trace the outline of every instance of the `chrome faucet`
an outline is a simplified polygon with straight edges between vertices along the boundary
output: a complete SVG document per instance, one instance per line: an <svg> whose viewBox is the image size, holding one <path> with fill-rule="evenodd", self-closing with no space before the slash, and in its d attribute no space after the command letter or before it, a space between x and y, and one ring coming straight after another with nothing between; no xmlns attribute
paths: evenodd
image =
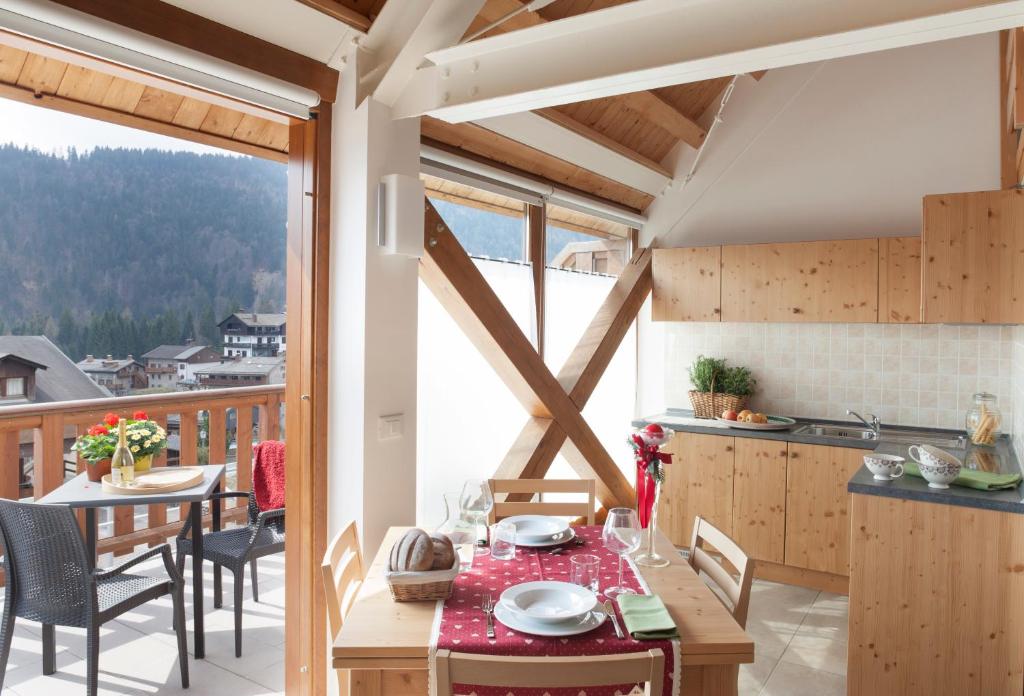
<svg viewBox="0 0 1024 696"><path fill-rule="evenodd" d="M870 422L858 413L848 409L846 413L848 416L852 416L856 418L866 426L872 429L875 435L875 439L879 439L880 435L880 429L881 425L880 418L876 415L868 413L872 420Z"/></svg>

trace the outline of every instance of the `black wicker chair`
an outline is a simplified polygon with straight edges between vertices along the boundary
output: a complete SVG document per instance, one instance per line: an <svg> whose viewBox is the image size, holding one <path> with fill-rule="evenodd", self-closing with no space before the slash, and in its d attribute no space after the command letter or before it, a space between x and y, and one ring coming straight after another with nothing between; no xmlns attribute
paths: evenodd
<svg viewBox="0 0 1024 696"><path fill-rule="evenodd" d="M183 582L173 563L169 544L161 544L110 570L93 569L75 517L68 506L24 503L0 499L0 532L5 549L4 564L7 582L0 634L0 690L3 685L12 639L15 617L41 622L43 626L43 674L56 673L54 626L85 627L87 640L87 695L97 694L100 625L153 599L170 594L173 604L174 628L177 635L181 681L183 689L189 686ZM168 579L126 573L129 569L144 561L162 555Z"/></svg>
<svg viewBox="0 0 1024 696"><path fill-rule="evenodd" d="M232 491L217 493L211 496L211 504L217 505L225 498L246 498L248 506L248 522L247 526L212 531L203 535L203 559L214 563L214 607L222 607L220 567L224 567L233 572L235 648L236 657L241 657L243 585L246 564L251 568L253 600L258 602L257 558L284 551L284 508L259 512L254 493ZM192 555L192 541L187 537L192 527L188 520L177 536L177 564L179 573L184 574L186 556Z"/></svg>

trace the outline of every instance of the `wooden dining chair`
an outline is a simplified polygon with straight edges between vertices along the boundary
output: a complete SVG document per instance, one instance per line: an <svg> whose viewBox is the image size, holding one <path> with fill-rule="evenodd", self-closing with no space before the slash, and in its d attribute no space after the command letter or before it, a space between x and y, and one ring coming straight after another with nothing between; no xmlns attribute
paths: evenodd
<svg viewBox="0 0 1024 696"><path fill-rule="evenodd" d="M706 520L697 515L694 522L689 559L689 563L698 574L702 571L725 595L731 603L731 607L723 601L730 610L737 623L744 628L747 619L754 563L732 539ZM709 544L739 573L738 580L732 573L705 550L705 544Z"/></svg>
<svg viewBox="0 0 1024 696"><path fill-rule="evenodd" d="M645 652L581 657L516 657L457 653L446 650L437 651L435 668L433 675L436 696L453 696L452 684L495 687L547 688L611 686L630 683L646 683L645 696L663 696L664 654L659 648Z"/></svg>
<svg viewBox="0 0 1024 696"><path fill-rule="evenodd" d="M559 480L553 479L490 479L489 484L495 503L489 517L490 525L508 516L527 514L540 514L556 516L570 516L576 518L586 518L588 526L595 524L595 511L596 489L595 481L591 479ZM543 501L543 495L549 493L578 493L586 495L586 501ZM527 502L499 501L498 497L505 494L527 494L538 498Z"/></svg>
<svg viewBox="0 0 1024 696"><path fill-rule="evenodd" d="M321 567L332 641L336 638L342 627L344 619L352 605L365 576L361 549L356 522L352 521L343 527L330 543L325 553ZM348 696L348 671L338 669L339 696Z"/></svg>

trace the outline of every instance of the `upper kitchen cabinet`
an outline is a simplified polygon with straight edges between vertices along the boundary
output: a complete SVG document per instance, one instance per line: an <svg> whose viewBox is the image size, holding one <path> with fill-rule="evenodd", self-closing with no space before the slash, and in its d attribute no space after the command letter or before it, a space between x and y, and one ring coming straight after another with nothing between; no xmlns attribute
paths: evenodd
<svg viewBox="0 0 1024 696"><path fill-rule="evenodd" d="M653 250L652 271L653 282L652 301L652 320L657 321L719 321L721 317L721 247L708 247L657 249Z"/></svg>
<svg viewBox="0 0 1024 696"><path fill-rule="evenodd" d="M878 321L885 323L919 323L922 318L921 295L921 237L883 238L879 240L879 298Z"/></svg>
<svg viewBox="0 0 1024 696"><path fill-rule="evenodd" d="M748 322L878 322L878 239L727 246L722 247L722 321Z"/></svg>
<svg viewBox="0 0 1024 696"><path fill-rule="evenodd" d="M1024 323L1024 191L1011 189L985 192L933 195L924 197L923 268L923 303L924 321L930 323Z"/></svg>

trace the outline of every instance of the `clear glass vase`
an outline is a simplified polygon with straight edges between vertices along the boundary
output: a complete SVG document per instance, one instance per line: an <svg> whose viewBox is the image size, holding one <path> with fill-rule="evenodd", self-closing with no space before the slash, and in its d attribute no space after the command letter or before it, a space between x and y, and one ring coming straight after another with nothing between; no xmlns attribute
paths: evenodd
<svg viewBox="0 0 1024 696"><path fill-rule="evenodd" d="M471 568L473 562L477 532L477 525L464 518L460 503L460 492L443 493L443 498L445 509L445 518L434 532L445 535L451 540L460 558L460 570L467 570Z"/></svg>
<svg viewBox="0 0 1024 696"><path fill-rule="evenodd" d="M649 476L650 482L654 484L654 501L647 527L644 551L633 559L637 565L649 567L663 567L669 565L670 561L656 552L657 521L661 487L661 483Z"/></svg>

